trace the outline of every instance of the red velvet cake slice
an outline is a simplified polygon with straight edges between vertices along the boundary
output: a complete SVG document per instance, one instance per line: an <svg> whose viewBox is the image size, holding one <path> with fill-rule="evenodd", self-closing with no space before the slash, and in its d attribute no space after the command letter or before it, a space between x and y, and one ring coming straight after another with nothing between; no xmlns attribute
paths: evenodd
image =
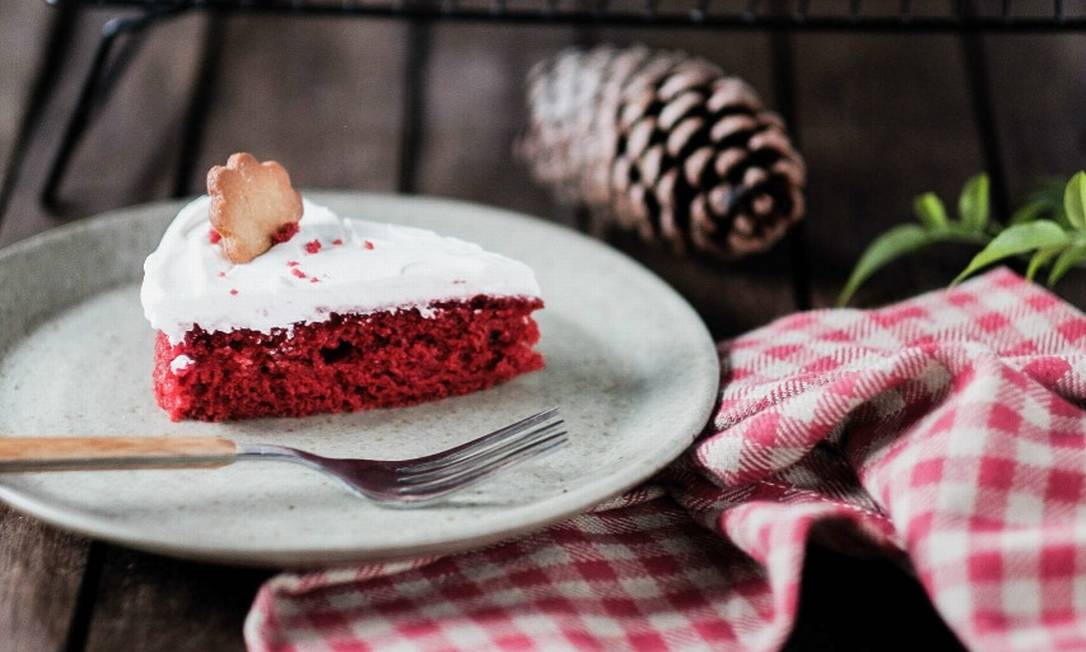
<svg viewBox="0 0 1086 652"><path fill-rule="evenodd" d="M530 313L543 306L535 276L527 266L468 243L419 229L340 218L330 210L307 201L299 201L300 221L289 210L249 234L235 222L249 217L222 219L221 198L209 181L210 196L199 198L182 209L146 262L141 298L147 318L158 331L153 378L155 398L172 419L224 420L270 416L294 416L406 405L480 390L543 366L542 356L533 350L540 332ZM252 201L257 188L242 182L247 210L268 211L266 202ZM234 263L227 255L258 252L246 262Z"/></svg>

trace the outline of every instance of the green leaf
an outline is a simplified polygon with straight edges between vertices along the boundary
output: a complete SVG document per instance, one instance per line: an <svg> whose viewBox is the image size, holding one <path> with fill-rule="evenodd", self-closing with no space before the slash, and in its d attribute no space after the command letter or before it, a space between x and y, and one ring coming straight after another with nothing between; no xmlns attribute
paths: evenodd
<svg viewBox="0 0 1086 652"><path fill-rule="evenodd" d="M916 224L905 224L892 228L875 239L864 252L850 276L838 299L838 306L846 305L861 285L865 281L877 271L897 258L921 248L937 240L939 236L933 234Z"/></svg>
<svg viewBox="0 0 1086 652"><path fill-rule="evenodd" d="M972 260L967 267L950 285L955 285L978 270L1002 259L1036 250L1065 247L1069 242L1069 235L1056 223L1047 219L1010 226L1000 233L980 252Z"/></svg>
<svg viewBox="0 0 1086 652"><path fill-rule="evenodd" d="M1054 264L1047 281L1049 286L1054 286L1076 263L1086 260L1086 244L1077 244L1064 250Z"/></svg>
<svg viewBox="0 0 1086 652"><path fill-rule="evenodd" d="M1031 259L1026 274L1026 278L1032 281L1036 277L1036 273L1064 249L1058 247L1054 248L1044 249L1037 251Z"/></svg>
<svg viewBox="0 0 1086 652"><path fill-rule="evenodd" d="M1064 193L1064 208L1068 222L1076 229L1086 229L1086 171L1079 171L1067 183Z"/></svg>
<svg viewBox="0 0 1086 652"><path fill-rule="evenodd" d="M1011 225L1035 221L1042 218L1047 213L1052 212L1052 206L1044 200L1034 200L1022 206L1013 213L1010 221Z"/></svg>
<svg viewBox="0 0 1086 652"><path fill-rule="evenodd" d="M1036 203L1044 205L1046 209L1043 219L1051 219L1071 229L1071 224L1067 221L1064 206L1064 198L1067 180L1058 178L1044 179L1026 199L1029 204Z"/></svg>
<svg viewBox="0 0 1086 652"><path fill-rule="evenodd" d="M932 228L941 228L947 226L948 222L947 214L943 203L935 193L931 192L927 192L915 198L913 208L918 219L925 227Z"/></svg>
<svg viewBox="0 0 1086 652"><path fill-rule="evenodd" d="M989 180L987 174L979 174L968 181L963 188L959 201L959 220L966 228L974 230L983 230L988 223L989 215Z"/></svg>

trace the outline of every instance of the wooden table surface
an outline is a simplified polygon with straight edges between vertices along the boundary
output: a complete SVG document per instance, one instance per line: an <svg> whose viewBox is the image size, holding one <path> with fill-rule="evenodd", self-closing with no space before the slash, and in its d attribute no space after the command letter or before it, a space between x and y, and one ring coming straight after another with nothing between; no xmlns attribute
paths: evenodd
<svg viewBox="0 0 1086 652"><path fill-rule="evenodd" d="M521 92L524 73L533 62L574 42L641 40L659 46L678 46L706 55L753 82L771 105L778 99L771 70L772 37L760 33L444 25L413 27L397 21L246 16L225 18L210 35L221 38L206 127L196 140L196 165L184 192L199 193L202 171L240 149L283 161L300 187L419 192L475 200L574 224L572 215L531 182L509 150L523 118ZM931 189L953 198L963 180L983 167L981 146L972 117L961 44L957 36L815 34L786 37L795 61L793 126L810 167L809 209L805 238L813 304L828 305L860 249L877 232L907 215L912 194ZM38 1L0 2L0 194L0 246L98 211L171 196L182 144L180 135L211 19L199 13L168 20L152 30L75 153L58 210L45 210L37 198L103 24L114 12L96 9L66 16ZM242 624L256 589L274 571L221 567L174 560L72 536L0 507L0 650L228 650L242 647ZM1076 36L986 36L1002 160L1013 197L1040 175L1069 175L1086 164L1086 84L1082 84L1086 39ZM957 645L909 574L885 559L847 557L813 544L792 649L854 649L890 639L905 648ZM676 260L666 253L617 238L614 242L653 268L687 296L719 337L735 334L798 308L791 282L794 249L789 245L731 266ZM898 266L860 297L870 304L943 284L969 253L952 248ZM422 61L417 124L405 118L408 57ZM50 46L64 52L56 69L42 68ZM1064 287L1082 287L1081 276Z"/></svg>

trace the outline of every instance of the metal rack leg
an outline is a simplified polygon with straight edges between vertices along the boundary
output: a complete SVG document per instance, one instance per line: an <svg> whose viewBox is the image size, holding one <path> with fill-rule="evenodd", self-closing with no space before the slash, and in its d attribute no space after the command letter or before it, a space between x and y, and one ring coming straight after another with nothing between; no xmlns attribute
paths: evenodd
<svg viewBox="0 0 1086 652"><path fill-rule="evenodd" d="M41 193L41 202L52 210L58 206L57 191L66 171L72 155L88 126L96 109L101 106L137 49L140 41L136 39L145 29L157 21L180 13L184 9L175 7L167 9L153 9L137 16L128 16L111 19L102 27L102 34L76 106L67 125L59 148L51 166ZM111 54L119 37L130 35L129 45L116 57L111 60Z"/></svg>

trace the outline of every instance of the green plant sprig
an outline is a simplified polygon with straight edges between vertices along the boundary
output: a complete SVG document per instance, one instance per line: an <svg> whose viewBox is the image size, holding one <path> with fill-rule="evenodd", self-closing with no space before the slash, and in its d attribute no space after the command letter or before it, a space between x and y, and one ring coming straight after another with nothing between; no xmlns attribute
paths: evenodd
<svg viewBox="0 0 1086 652"><path fill-rule="evenodd" d="M913 207L918 223L898 225L878 236L868 247L859 259L838 299L838 306L846 306L861 285L879 270L900 257L941 242L958 242L982 247L965 269L950 285L954 285L987 266L1010 257L1031 255L1026 276L1032 280L1040 270L1051 265L1046 283L1052 287L1074 266L1086 260L1086 172L1080 170L1065 184L1046 184L1028 198L1025 204L1016 210L1005 227L990 219L990 181L985 173L968 180L959 196L957 220L949 218L942 200L931 191L915 197Z"/></svg>

